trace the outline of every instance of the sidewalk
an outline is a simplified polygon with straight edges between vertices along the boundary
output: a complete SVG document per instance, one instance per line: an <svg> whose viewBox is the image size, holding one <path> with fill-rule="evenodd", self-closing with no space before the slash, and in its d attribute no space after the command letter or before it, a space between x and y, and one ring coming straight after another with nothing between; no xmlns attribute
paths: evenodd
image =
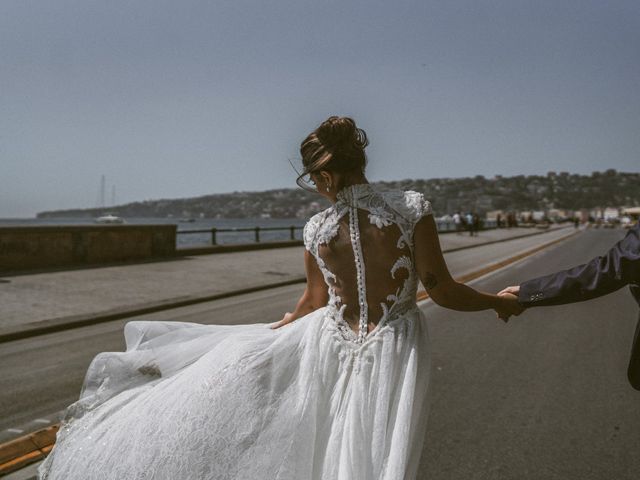
<svg viewBox="0 0 640 480"><path fill-rule="evenodd" d="M304 281L303 246L286 248L183 257L158 262L29 274L17 274L0 278L0 336L6 341L13 335L27 335L43 329L105 320L109 317L122 318L128 315L160 310L176 306L233 295L241 291L249 291ZM450 233L441 235L440 240L445 252L498 242L529 235L544 234L541 230L517 228L482 231L475 237Z"/></svg>

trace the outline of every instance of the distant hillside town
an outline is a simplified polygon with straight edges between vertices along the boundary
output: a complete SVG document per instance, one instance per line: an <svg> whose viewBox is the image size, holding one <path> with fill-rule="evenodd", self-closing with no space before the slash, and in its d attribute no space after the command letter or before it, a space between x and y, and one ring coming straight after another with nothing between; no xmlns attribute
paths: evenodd
<svg viewBox="0 0 640 480"><path fill-rule="evenodd" d="M511 213L522 217L528 215L531 219L548 218L569 218L589 216L595 218L616 218L632 208L640 206L640 173L625 173L610 169L603 172L594 172L590 175L571 174L567 172L548 172L547 176L525 175L506 177L498 175L492 178L481 176L463 178L409 179L395 181L373 182L374 187L382 190L391 189L415 190L421 192L431 201L436 215L441 217L460 212L474 212L487 218ZM188 218L307 218L328 206L328 202L316 194L297 188L293 189L280 189L256 192L237 192L188 198L151 200L101 208L46 211L38 214L37 218L68 217L95 217L107 212L123 217Z"/></svg>

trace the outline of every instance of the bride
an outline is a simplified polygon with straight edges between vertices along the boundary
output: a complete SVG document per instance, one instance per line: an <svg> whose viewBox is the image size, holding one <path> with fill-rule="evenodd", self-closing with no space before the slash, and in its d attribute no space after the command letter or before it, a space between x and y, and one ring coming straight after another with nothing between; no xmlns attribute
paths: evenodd
<svg viewBox="0 0 640 480"><path fill-rule="evenodd" d="M67 408L54 448L38 470L41 479L137 479L399 480L415 478L425 433L430 362L430 350L425 317L415 303L418 279L435 302L451 309L467 311L495 309L501 318L507 318L512 307L507 299L477 291L452 279L443 258L429 202L414 191L376 191L365 178L367 136L349 117L330 117L303 141L301 149L304 170L297 183L312 183L333 205L311 218L304 229L307 288L294 309L278 322L233 326L207 325L183 322L131 321L124 328L127 351L98 353L89 367L79 400Z"/></svg>

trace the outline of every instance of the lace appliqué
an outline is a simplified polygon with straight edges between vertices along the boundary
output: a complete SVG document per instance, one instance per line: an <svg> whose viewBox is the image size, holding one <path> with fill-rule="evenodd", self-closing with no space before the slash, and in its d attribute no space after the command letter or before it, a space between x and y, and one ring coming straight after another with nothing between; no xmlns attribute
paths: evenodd
<svg viewBox="0 0 640 480"><path fill-rule="evenodd" d="M408 256L404 255L397 259L390 272L393 279L395 279L395 275L398 270L402 268L406 269L409 274L411 273L413 266L411 259Z"/></svg>
<svg viewBox="0 0 640 480"><path fill-rule="evenodd" d="M390 272L393 279L396 279L396 272L400 269L406 269L408 274L408 275L401 287L396 290L395 294L389 294L386 298L387 301L392 303L391 309L406 302L405 299L411 299L410 293L415 289L411 288L413 284L412 279L413 264L411 260L408 256L402 256L397 259ZM389 307L385 302L381 302L380 304L383 311L383 316L381 323L387 320L391 311Z"/></svg>
<svg viewBox="0 0 640 480"><path fill-rule="evenodd" d="M316 236L316 244L328 244L332 238L338 234L339 226L337 219L329 218L323 224L319 226ZM331 217L335 217L334 213Z"/></svg>
<svg viewBox="0 0 640 480"><path fill-rule="evenodd" d="M390 226L393 222L393 215L389 212L381 208L372 211L367 215L371 223L375 225L380 229L386 226Z"/></svg>

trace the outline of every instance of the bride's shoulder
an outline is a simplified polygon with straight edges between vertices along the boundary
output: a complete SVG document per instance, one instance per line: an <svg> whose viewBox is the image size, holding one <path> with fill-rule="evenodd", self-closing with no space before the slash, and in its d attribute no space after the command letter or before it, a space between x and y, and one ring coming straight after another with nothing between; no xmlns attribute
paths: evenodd
<svg viewBox="0 0 640 480"><path fill-rule="evenodd" d="M311 248L315 241L318 231L332 211L331 207L317 213L310 218L305 225L303 229L303 239L305 246L308 250L312 250Z"/></svg>
<svg viewBox="0 0 640 480"><path fill-rule="evenodd" d="M387 204L392 208L400 215L408 220L415 222L424 216L432 213L431 203L426 199L422 193L410 190L392 190L388 191L380 192L385 199Z"/></svg>

